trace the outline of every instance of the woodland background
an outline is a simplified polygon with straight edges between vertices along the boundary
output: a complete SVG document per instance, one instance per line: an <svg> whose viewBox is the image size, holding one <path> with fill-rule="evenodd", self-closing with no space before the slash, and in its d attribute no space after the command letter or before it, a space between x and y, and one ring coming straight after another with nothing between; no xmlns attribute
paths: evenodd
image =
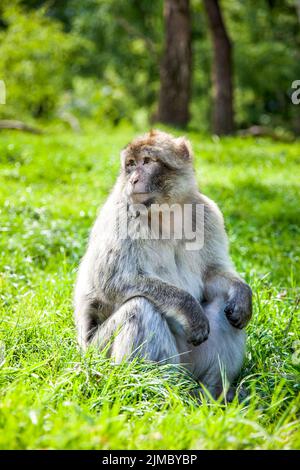
<svg viewBox="0 0 300 470"><path fill-rule="evenodd" d="M83 2L79 0L2 0L0 8L0 78L5 81L7 90L7 105L0 108L0 118L28 120L64 120L76 129L85 121L91 119L95 124L129 122L141 128L156 121L206 132L223 134L260 125L259 134L285 130L300 134L299 108L291 103L292 82L300 77L300 0L225 0L221 2L213 0L87 0Z"/></svg>

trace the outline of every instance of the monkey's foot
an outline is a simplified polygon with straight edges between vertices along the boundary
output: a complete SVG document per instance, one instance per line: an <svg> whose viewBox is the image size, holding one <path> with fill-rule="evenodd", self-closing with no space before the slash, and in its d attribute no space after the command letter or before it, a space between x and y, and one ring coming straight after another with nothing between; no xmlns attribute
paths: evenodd
<svg viewBox="0 0 300 470"><path fill-rule="evenodd" d="M197 346L199 345L208 339L210 328L208 320L205 317L205 320L196 326L195 326L188 332L187 337L187 342L190 344L194 344L192 345Z"/></svg>

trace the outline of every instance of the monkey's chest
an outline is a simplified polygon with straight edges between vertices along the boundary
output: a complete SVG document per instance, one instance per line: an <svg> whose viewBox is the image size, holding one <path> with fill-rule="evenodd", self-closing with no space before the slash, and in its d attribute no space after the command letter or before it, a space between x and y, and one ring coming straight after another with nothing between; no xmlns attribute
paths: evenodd
<svg viewBox="0 0 300 470"><path fill-rule="evenodd" d="M141 267L145 273L151 277L159 278L163 281L173 285L186 291L198 299L202 299L203 285L201 275L201 261L199 253L186 250L170 243L164 243L160 240L157 244L153 243L145 249L141 261Z"/></svg>

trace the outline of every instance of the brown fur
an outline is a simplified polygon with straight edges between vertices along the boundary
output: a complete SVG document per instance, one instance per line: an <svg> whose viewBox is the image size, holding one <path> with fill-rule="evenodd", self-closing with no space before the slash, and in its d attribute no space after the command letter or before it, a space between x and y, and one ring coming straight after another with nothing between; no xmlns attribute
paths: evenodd
<svg viewBox="0 0 300 470"><path fill-rule="evenodd" d="M153 129L151 131L137 138L127 145L123 151L126 154L131 153L129 154L135 155L139 153L149 146L157 150L161 159L172 166L174 163L184 166L187 162L191 162L193 157L190 143L183 137L175 138L164 132Z"/></svg>

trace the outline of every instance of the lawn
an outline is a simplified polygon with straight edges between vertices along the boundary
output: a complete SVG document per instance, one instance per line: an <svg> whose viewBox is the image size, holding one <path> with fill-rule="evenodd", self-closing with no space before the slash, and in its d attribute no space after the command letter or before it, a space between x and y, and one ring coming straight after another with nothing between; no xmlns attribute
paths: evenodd
<svg viewBox="0 0 300 470"><path fill-rule="evenodd" d="M248 391L249 400L240 404L236 401L227 405L205 401L200 406L189 393L195 382L179 370L168 366L156 367L140 363L113 366L95 350L83 355L77 347L72 308L72 294L77 265L84 251L89 231L96 214L113 184L119 168L119 151L135 134L134 129L122 127L114 130L89 131L85 134L51 132L38 136L4 132L0 133L0 378L1 382L0 419L0 448L19 449L118 449L140 448L145 449L300 449L300 320L299 316L300 246L300 143L280 143L265 139L215 138L188 133L194 147L197 177L202 191L215 200L223 211L231 243L231 253L238 270L252 286L254 294L254 316L248 328L248 347L246 360L239 380Z"/></svg>

